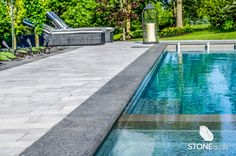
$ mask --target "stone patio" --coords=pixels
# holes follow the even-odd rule
[[[76,108],[84,101],[126,67],[147,50],[150,46],[144,46],[140,43],[124,42],[114,42],[107,45],[82,47],[68,52],[56,55],[6,70],[0,71],[0,145],[0,155],[8,156],[13,155],[17,155],[37,140],[52,128],[57,123]]]

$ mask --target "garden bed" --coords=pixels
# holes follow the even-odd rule
[[[14,52],[14,54],[10,51],[3,50],[5,51],[0,51],[0,71],[24,64],[36,61],[41,59],[44,58],[61,53],[63,53],[69,50],[71,50],[79,47],[49,47],[51,48],[42,47],[34,48],[36,47],[32,48],[25,48],[19,49]]]

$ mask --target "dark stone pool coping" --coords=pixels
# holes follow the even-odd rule
[[[166,48],[166,44],[159,44],[153,46],[122,71],[112,79],[77,108],[60,122],[57,124],[48,132],[24,151],[19,155],[26,156],[68,156],[66,155],[75,156],[89,156],[94,154],[96,150],[102,142],[111,129],[113,125],[119,117],[122,112],[127,104],[131,99],[138,87],[157,59],[164,50]]]

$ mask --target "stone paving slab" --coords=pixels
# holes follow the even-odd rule
[[[116,42],[99,46],[91,46],[75,49],[67,52],[52,56],[26,64],[9,69],[0,71],[0,138],[0,155],[18,155],[26,148],[41,137],[55,125],[76,108],[89,97],[116,75],[120,72],[148,49],[148,47],[138,48],[133,48],[136,46],[143,46],[139,43],[125,42]]]

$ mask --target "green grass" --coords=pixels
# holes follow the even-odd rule
[[[179,36],[169,37],[165,38],[161,38],[161,40],[227,40],[236,39],[236,31],[232,32],[218,32],[207,30],[203,30],[205,31],[196,31],[192,33]]]
[[[209,29],[207,24],[203,24],[201,25],[195,25],[190,27],[192,27],[194,31],[191,33],[179,36],[169,37],[164,38],[160,38],[160,40],[231,40],[236,39],[236,31],[228,32],[224,32],[214,31]],[[131,39],[131,41],[140,41],[143,39],[139,38],[137,39]]]
[[[191,25],[191,28],[195,31],[200,31],[208,29],[209,25],[210,24],[200,24],[196,25]]]

